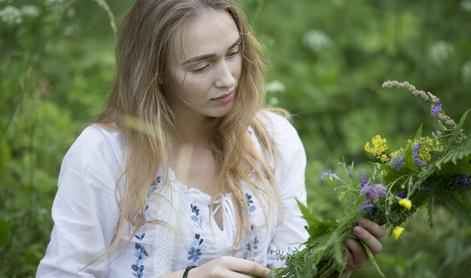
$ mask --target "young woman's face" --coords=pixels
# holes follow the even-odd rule
[[[174,42],[171,48],[173,52],[168,61],[169,70],[166,76],[164,85],[176,114],[186,117],[220,117],[226,115],[233,106],[237,91],[238,81],[241,73],[242,63],[240,43],[240,37],[237,26],[232,18],[228,13],[221,11],[212,11],[208,10],[200,16],[184,24],[181,34],[176,34]]]

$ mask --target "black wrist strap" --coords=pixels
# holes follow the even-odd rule
[[[185,268],[182,278],[187,278],[188,274],[190,270],[196,267],[197,266],[189,266]]]

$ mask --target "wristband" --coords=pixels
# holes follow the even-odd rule
[[[196,267],[197,266],[189,266],[185,268],[182,278],[187,278],[188,274],[190,270]]]

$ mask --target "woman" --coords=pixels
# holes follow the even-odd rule
[[[38,268],[37,277],[266,277],[270,267],[284,265],[278,254],[288,252],[306,240],[305,223],[295,201],[306,202],[304,175],[306,160],[303,146],[294,128],[283,116],[261,109],[264,83],[260,47],[250,31],[243,13],[232,0],[137,0],[124,21],[120,34],[117,52],[118,69],[116,82],[106,109],[97,121],[84,130],[68,151],[62,163],[58,189],[52,209],[54,225],[48,249]],[[374,223],[365,220],[353,230],[376,254],[383,248],[378,240],[385,231]],[[368,259],[358,242],[350,240],[345,243],[349,270],[357,268]]]

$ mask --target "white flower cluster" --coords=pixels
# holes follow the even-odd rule
[[[22,23],[23,19],[23,17],[30,17],[32,18],[38,16],[40,12],[39,11],[38,7],[37,7],[33,5],[28,5],[24,6],[19,9],[13,6],[9,5],[4,7],[4,8],[0,10],[0,22],[3,22],[8,25],[17,25]],[[4,1],[5,0],[0,0],[0,1]]]
[[[64,3],[64,0],[44,0],[44,3],[48,6],[53,6],[60,5]]]
[[[469,12],[471,12],[471,1],[467,0],[465,1],[461,1],[460,5],[462,9],[463,10]]]
[[[275,80],[266,84],[266,92],[269,93],[273,94],[274,93],[283,93],[285,90],[285,85],[281,82],[277,80]],[[279,100],[276,96],[272,95],[268,97],[268,105],[273,106],[278,106],[279,104]]]
[[[7,6],[1,10],[0,11],[0,20],[9,25],[20,24],[22,21],[22,15],[20,10],[15,7],[8,5],[10,6]]]
[[[462,68],[462,78],[464,82],[471,82],[471,60],[468,61],[463,64]]]
[[[270,82],[267,84],[266,85],[266,91],[272,93],[283,92],[285,91],[285,87],[283,83],[277,80],[273,80],[275,81]]]
[[[429,48],[429,56],[432,62],[439,65],[444,63],[447,59],[448,60],[453,53],[454,49],[453,45],[449,42],[443,41],[439,41],[435,43]]]
[[[324,49],[329,47],[332,43],[332,41],[330,37],[322,31],[320,30],[311,30],[304,35],[303,40],[304,45],[305,45],[316,52],[318,52]]]

